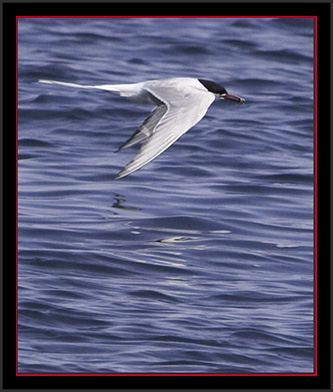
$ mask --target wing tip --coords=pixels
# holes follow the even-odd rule
[[[118,180],[128,175],[129,174],[131,173],[126,173],[126,170],[124,169],[122,170],[113,178],[114,182],[116,180]]]
[[[121,178],[122,178],[121,173],[121,172],[117,174],[113,179],[113,181],[115,181]]]

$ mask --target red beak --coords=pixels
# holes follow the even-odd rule
[[[221,97],[222,99],[226,99],[234,101],[240,104],[244,102],[246,100],[242,98],[235,95],[228,93],[224,93],[226,94],[222,94]]]

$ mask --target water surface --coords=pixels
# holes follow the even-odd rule
[[[313,372],[313,74],[313,18],[19,18],[18,25],[18,351],[18,373],[306,373]],[[175,76],[186,76],[213,80],[225,86],[227,90],[246,99],[244,106],[221,101],[211,106],[205,118],[163,154],[139,171],[119,181],[113,181],[114,176],[132,159],[138,149],[132,148],[117,154],[113,153],[138,127],[152,108],[134,103],[106,92],[40,84],[38,79],[50,79],[85,84],[128,83]]]

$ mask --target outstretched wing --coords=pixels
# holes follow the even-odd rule
[[[139,129],[120,149],[128,147],[141,141],[148,137],[148,139],[134,158],[114,179],[119,179],[130,174],[139,169],[154,159],[164,151],[193,126],[203,118],[215,98],[213,94],[209,93],[205,94],[200,90],[194,88],[183,93],[181,90],[175,91],[174,85],[169,89],[152,86],[145,89],[163,103],[155,109]],[[147,133],[146,128],[149,130]]]
[[[153,110],[140,127],[124,144],[120,146],[116,152],[118,152],[124,149],[132,146],[145,140],[152,135],[157,125],[168,110],[166,105],[162,104],[153,109]]]
[[[165,79],[163,84],[159,81],[151,81],[132,84],[104,85],[82,85],[74,83],[62,82],[47,80],[40,80],[41,83],[55,84],[65,86],[78,88],[106,90],[137,101],[156,104],[155,108],[132,137],[121,146],[118,151],[134,145],[138,143],[146,140],[139,152],[134,158],[114,179],[119,179],[139,169],[154,159],[164,151],[193,126],[200,121],[215,98],[214,94],[207,91],[198,80],[191,78],[172,78]],[[182,88],[185,84],[186,88]]]

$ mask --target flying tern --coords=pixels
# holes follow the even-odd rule
[[[134,134],[122,145],[118,148],[117,152],[141,142],[144,142],[140,150],[130,163],[125,166],[114,179],[119,179],[134,172],[150,162],[162,153],[186,132],[201,120],[215,99],[225,99],[242,103],[246,100],[229,93],[224,87],[212,81],[186,77],[175,77],[166,79],[152,80],[130,84],[118,84],[86,85],[50,80],[40,80],[41,83],[45,83],[78,88],[105,90],[137,102],[155,105],[153,110]]]

